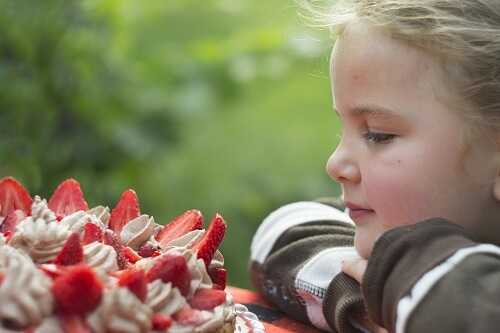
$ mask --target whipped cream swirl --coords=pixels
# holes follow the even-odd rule
[[[150,308],[144,304],[132,293],[127,288],[117,287],[105,292],[101,303],[97,309],[88,317],[88,321],[92,329],[97,333],[103,333],[113,331],[124,333],[148,333],[151,329],[151,324],[152,312]]]
[[[117,256],[116,252],[112,246],[108,245],[98,242],[93,242],[88,244],[83,247],[84,257],[85,262],[94,269],[98,269],[107,272],[117,271],[119,269],[117,261]]]
[[[101,206],[97,206],[87,211],[87,213],[91,215],[96,217],[102,224],[103,226],[107,227],[109,222],[110,216],[110,209],[107,207]]]
[[[16,230],[9,242],[10,245],[28,254],[37,263],[44,263],[52,260],[58,255],[70,233],[68,226],[58,223],[53,212],[47,206],[47,202],[36,197],[32,207],[33,215],[28,217],[22,221],[16,226]]]
[[[205,230],[197,229],[199,230],[194,230],[187,233],[182,236],[172,240],[169,242],[165,244],[161,242],[159,244],[162,249],[166,251],[172,248],[190,248],[200,240],[203,236],[205,232]]]
[[[153,235],[155,231],[156,224],[152,216],[142,215],[128,222],[123,228],[120,234],[121,241],[126,245],[130,247],[135,250],[138,250],[140,246],[149,240]]]
[[[4,274],[4,279],[0,286],[0,319],[5,326],[15,329],[24,328],[40,323],[45,317],[52,313],[54,302],[50,287],[52,283],[51,279],[37,269],[31,259],[20,253],[10,246],[2,246],[0,249],[0,271]]]
[[[228,293],[226,293],[226,302],[216,307],[210,311],[201,311],[202,317],[209,318],[209,319],[199,325],[192,328],[192,332],[197,333],[207,333],[214,332],[218,328],[222,327],[224,323],[233,322],[235,315],[233,309],[233,301],[232,296]],[[169,330],[169,332],[176,333],[182,332],[180,327],[178,327],[178,331],[174,330]]]
[[[171,315],[181,309],[186,303],[185,298],[181,294],[177,287],[172,287],[172,283],[165,283],[160,279],[158,279],[148,284],[148,292],[146,300],[146,304],[156,313],[161,313],[167,315]]]
[[[45,199],[41,199],[39,196],[35,196],[35,197],[32,204],[31,211],[31,218],[34,220],[41,219],[46,221],[47,222],[56,222],[56,216],[54,212],[48,208],[47,202]]]
[[[67,226],[71,233],[76,232],[82,236],[84,230],[85,224],[93,222],[93,220],[97,221],[97,218],[83,211],[78,211],[64,217],[60,222],[61,225]]]

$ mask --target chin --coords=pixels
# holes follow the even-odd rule
[[[361,257],[365,259],[367,259],[370,257],[376,237],[370,233],[364,232],[361,230],[356,230],[354,241],[354,246],[356,250]]]

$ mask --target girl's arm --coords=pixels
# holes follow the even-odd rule
[[[360,324],[366,317],[359,284],[353,279],[341,272],[341,262],[345,259],[358,257],[353,247],[354,227],[344,212],[334,207],[316,202],[299,202],[284,206],[271,213],[263,222],[254,236],[251,249],[251,272],[253,284],[266,298],[291,317],[331,332],[368,332]]]
[[[370,317],[378,324],[389,329],[390,332],[405,333],[459,332],[482,333],[497,331],[500,326],[500,247],[488,244],[479,244],[471,241],[463,229],[442,219],[431,219],[411,226],[399,227],[385,233],[376,243],[365,272],[362,283],[362,289]]]

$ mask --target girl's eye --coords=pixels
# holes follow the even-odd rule
[[[388,143],[396,137],[396,135],[392,134],[383,133],[371,132],[369,131],[365,133],[364,132],[363,136],[368,142],[375,143]]]

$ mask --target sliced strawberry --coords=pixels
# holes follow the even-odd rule
[[[137,262],[139,260],[143,258],[136,252],[131,248],[127,246],[122,246],[122,248],[121,250],[123,255],[127,261],[133,264]]]
[[[17,224],[26,218],[26,215],[24,211],[19,209],[18,209],[11,211],[4,220],[0,226],[0,231],[4,233],[8,232],[12,233],[11,234],[15,232]]]
[[[127,270],[120,275],[118,283],[120,286],[128,288],[134,294],[143,302],[146,300],[148,290],[146,278],[145,274],[143,270]]]
[[[185,305],[185,306],[175,313],[173,315],[173,319],[177,322],[182,325],[189,325],[196,326],[201,324],[207,321],[207,320],[203,315],[201,311],[196,309],[191,308],[189,305]]]
[[[91,329],[90,329],[85,321],[81,316],[75,315],[62,315],[64,316],[60,316],[60,321],[61,327],[65,333],[92,333]]]
[[[120,269],[124,269],[128,268],[129,265],[127,260],[124,255],[123,251],[123,247],[124,247],[119,240],[117,236],[112,230],[108,229],[106,231],[105,229],[103,236],[103,240],[104,244],[110,245],[114,248],[117,255],[117,262]]]
[[[119,235],[124,225],[125,225],[131,220],[139,216],[140,212],[138,199],[135,191],[129,189],[122,193],[121,197],[116,206],[112,211],[110,217],[109,224],[109,228],[113,230],[113,231]]]
[[[158,248],[149,243],[146,243],[140,247],[138,253],[142,258],[158,256],[160,253]]]
[[[122,276],[121,275],[127,272],[131,269],[133,269],[134,268],[130,268],[128,269],[113,271],[109,272],[108,275],[112,276],[118,279]]]
[[[217,213],[212,220],[210,225],[203,237],[193,248],[197,253],[197,257],[202,259],[205,263],[206,267],[208,267],[215,253],[222,241],[224,237],[227,226],[226,225],[223,218]]]
[[[68,268],[64,274],[54,280],[52,287],[52,292],[56,302],[56,307],[61,313],[70,314],[78,314],[83,315],[95,309],[99,304],[101,300],[103,289],[102,284],[92,269],[85,265],[76,265]]]
[[[78,233],[72,233],[68,238],[65,243],[62,249],[54,261],[55,264],[60,265],[66,266],[73,265],[77,264],[83,261],[84,257],[83,248],[80,242],[79,235]]]
[[[173,286],[178,288],[183,296],[187,295],[190,289],[191,275],[187,265],[185,257],[181,255],[176,255],[166,254],[157,258],[152,268],[147,273],[146,277],[149,283],[160,278],[164,283],[171,282]]]
[[[157,313],[153,315],[152,322],[152,326],[153,330],[158,331],[164,331],[168,329],[171,325],[172,323],[172,319],[170,316],[158,313]]]
[[[79,233],[72,233],[68,238],[65,243],[58,255],[54,260],[54,264],[59,265],[65,266],[74,265],[79,263],[83,261],[84,257],[83,248],[80,242]]]
[[[64,274],[65,270],[65,266],[58,266],[54,264],[41,264],[39,267],[42,272],[52,279],[55,279]]]
[[[95,241],[101,241],[102,237],[102,230],[100,227],[93,223],[86,223],[84,226],[83,244],[86,245],[91,243]]]
[[[209,269],[208,273],[211,278],[214,285],[213,286],[214,289],[224,290],[226,286],[227,278],[227,270],[221,267],[216,267],[218,268],[213,268]]]
[[[155,237],[162,245],[166,245],[171,241],[178,238],[183,235],[191,231],[203,228],[203,217],[200,211],[192,209],[187,211],[181,215],[175,218],[161,229]]]
[[[14,210],[19,209],[23,211],[26,215],[30,215],[31,211],[32,199],[29,193],[18,181],[11,177],[5,177],[0,180],[0,216],[4,217]]]
[[[226,295],[224,291],[208,288],[199,288],[195,293],[189,302],[192,308],[200,310],[210,310],[214,308],[219,305],[224,303],[226,299]]]
[[[80,210],[84,211],[88,211],[88,205],[84,198],[79,182],[74,179],[67,179],[60,184],[56,189],[52,195],[48,203],[48,207],[55,213],[58,219],[64,217]]]

